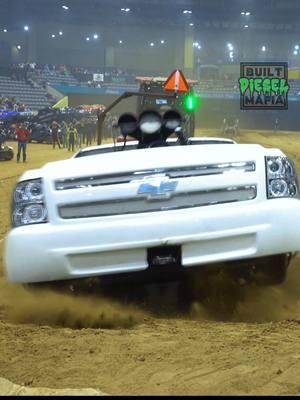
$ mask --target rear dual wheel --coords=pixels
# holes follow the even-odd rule
[[[254,282],[261,286],[274,285],[278,285],[282,284],[285,280],[287,275],[287,271],[291,258],[291,254],[280,254],[282,255],[277,255],[263,258],[258,260],[254,266],[253,273]]]

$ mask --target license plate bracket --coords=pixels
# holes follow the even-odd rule
[[[149,267],[153,268],[157,268],[167,266],[181,266],[181,246],[161,246],[159,247],[147,248],[147,258]]]

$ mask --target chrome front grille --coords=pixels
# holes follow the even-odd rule
[[[63,205],[59,206],[59,214],[61,218],[66,219],[84,218],[109,216],[164,211],[189,208],[212,205],[252,200],[256,198],[257,194],[257,189],[256,185],[246,185],[248,186],[230,187],[221,189],[202,191],[172,193],[174,195],[166,201],[159,198],[149,201],[146,196],[138,195],[136,197],[124,198],[115,200]]]
[[[248,161],[246,162],[237,162],[212,164],[197,166],[192,166],[169,168],[164,168],[130,172],[119,174],[101,175],[77,178],[63,179],[55,181],[55,189],[59,191],[83,188],[88,187],[92,187],[112,185],[123,184],[142,179],[150,175],[163,174],[170,178],[184,178],[202,176],[217,175],[236,171],[237,172],[251,172],[255,171],[256,166],[254,161]]]

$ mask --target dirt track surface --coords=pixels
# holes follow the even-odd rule
[[[220,290],[224,292],[224,298],[213,299],[209,308],[195,300],[188,312],[180,313],[173,308],[170,314],[163,308],[167,293],[157,290],[152,298],[155,308],[140,307],[139,300],[133,307],[113,302],[101,296],[89,296],[62,294],[46,291],[31,291],[7,283],[4,276],[0,277],[0,376],[16,384],[32,388],[40,387],[58,389],[69,388],[73,389],[92,388],[111,394],[300,394],[300,257],[292,262],[287,281],[281,286],[268,288],[248,287],[237,293],[226,289],[226,281],[221,284]],[[0,165],[0,240],[4,237],[9,225],[9,199],[16,178],[24,167],[13,162]],[[245,134],[238,140],[247,142],[251,141],[280,147],[295,159],[300,148],[300,141],[295,134],[276,136],[257,133],[252,136]],[[49,146],[32,145],[32,161],[27,164],[26,168],[36,167],[47,160],[69,156],[65,150],[53,152]],[[232,315],[225,317],[216,314],[217,302],[227,301],[234,296],[235,308]],[[4,245],[0,242],[0,266],[3,271],[1,256]],[[33,150],[40,153],[35,159]],[[218,303],[220,310],[225,304]]]
[[[0,392],[2,396],[46,396],[103,396],[107,394],[101,392],[95,389],[61,389],[35,388],[30,388],[23,386],[14,384],[8,380],[4,379],[5,378],[0,378]]]

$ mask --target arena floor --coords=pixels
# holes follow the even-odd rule
[[[26,169],[36,168],[49,161],[67,158],[71,155],[65,150],[54,150],[48,145],[30,144],[28,151],[28,163],[2,162],[0,166],[0,376],[16,384],[32,388],[72,389],[93,388],[109,394],[189,394],[300,394],[300,267],[300,259],[296,258],[290,268],[288,279],[282,286],[265,288],[248,287],[243,294],[243,300],[233,298],[235,293],[227,291],[228,300],[237,302],[235,312],[228,320],[217,318],[214,313],[195,301],[189,313],[169,312],[161,306],[172,287],[151,292],[154,307],[125,306],[105,299],[100,295],[91,297],[70,295],[44,291],[32,292],[6,282],[3,272],[2,254],[4,237],[9,228],[10,199],[13,187],[19,175]],[[259,143],[269,147],[279,147],[296,162],[300,173],[300,132],[282,132],[244,131],[235,139],[241,143]],[[11,390],[5,381],[0,379],[0,393]],[[221,136],[213,131],[202,131],[200,136]],[[45,394],[50,391],[39,389],[33,393]],[[227,284],[225,280],[221,284],[224,290]],[[102,317],[99,323],[99,313]]]

